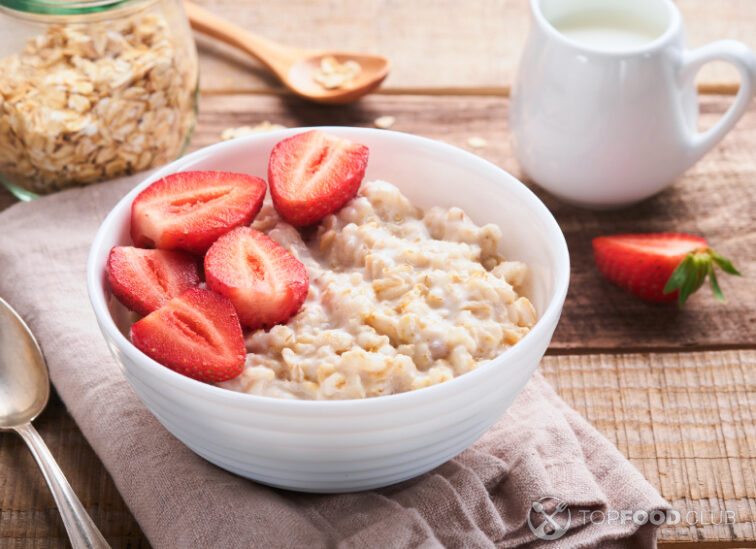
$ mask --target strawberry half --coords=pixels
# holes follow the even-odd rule
[[[218,237],[235,227],[249,224],[260,210],[266,191],[266,183],[262,179],[244,174],[210,171],[174,173],[153,183],[139,194],[132,204],[131,219],[131,236],[136,246],[184,250],[202,255]]]
[[[594,257],[600,271],[609,280],[642,299],[653,302],[665,302],[678,300],[680,306],[700,287],[708,275],[713,293],[718,300],[725,301],[714,270],[714,265],[718,265],[726,273],[742,276],[729,260],[714,252],[704,238],[680,233],[651,233],[647,234],[626,234],[598,237],[593,240]]]
[[[193,256],[183,252],[159,250],[148,250],[131,247],[116,246],[112,248],[107,261],[107,275],[109,284],[114,294],[125,306],[141,315],[146,315],[157,309],[186,290],[198,285],[200,281],[197,259]]]
[[[312,130],[283,140],[273,148],[269,161],[268,174],[273,202],[277,211],[286,221],[295,226],[303,226],[315,223],[327,215],[336,211],[355,196],[363,179],[368,160],[369,152],[366,146],[316,130]]]
[[[235,309],[228,299],[206,289],[192,288],[170,301],[165,305],[132,325],[130,334],[132,343],[146,355],[163,365],[179,373],[203,382],[219,382],[234,378],[242,372],[246,353],[241,327]]]
[[[286,321],[299,310],[307,295],[310,283],[304,265],[289,252],[263,233],[248,227],[240,227],[219,238],[208,251],[204,260],[206,279],[209,288],[227,297],[235,306],[242,324],[252,329],[267,328]]]

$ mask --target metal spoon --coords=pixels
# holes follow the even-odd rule
[[[249,32],[191,2],[185,0],[184,8],[193,29],[240,49],[256,58],[275,74],[288,89],[307,99],[322,103],[342,104],[354,101],[377,88],[386,77],[390,69],[390,62],[385,58],[378,55],[351,52],[311,50],[291,47],[276,43],[261,36]],[[349,60],[356,61],[361,67],[361,71],[350,85],[344,88],[326,89],[315,82],[313,76],[324,56],[333,56],[340,64]]]
[[[110,549],[109,545],[91,519],[70,486],[46,445],[31,423],[47,405],[50,391],[50,385],[47,367],[40,348],[28,327],[21,318],[4,300],[0,298],[0,430],[14,430],[24,439],[41,469],[54,497],[74,549]]]

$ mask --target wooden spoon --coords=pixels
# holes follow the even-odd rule
[[[279,44],[244,30],[237,26],[186,0],[184,5],[188,18],[193,29],[244,51],[259,60],[279,78],[286,87],[298,95],[317,102],[338,104],[351,102],[376,89],[386,77],[390,68],[389,60],[381,56],[347,52],[323,51],[295,48]],[[352,80],[341,87],[333,89],[327,89],[314,80],[314,75],[321,65],[321,58],[332,55],[340,64],[350,60],[356,61],[361,67],[360,73]]]

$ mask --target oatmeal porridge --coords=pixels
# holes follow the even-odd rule
[[[305,265],[311,285],[304,306],[285,324],[246,335],[247,359],[241,375],[217,385],[231,390],[274,397],[300,399],[345,399],[381,396],[422,388],[452,379],[482,365],[519,341],[536,322],[535,310],[527,298],[517,293],[528,272],[524,263],[502,259],[496,252],[503,233],[494,225],[476,226],[460,208],[432,208],[424,212],[412,205],[393,184],[381,181],[364,183],[357,196],[336,213],[326,216],[306,241],[296,229],[282,220],[268,202],[252,225],[289,250]]]

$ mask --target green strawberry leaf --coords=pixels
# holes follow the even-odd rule
[[[695,292],[700,286],[701,280],[698,263],[694,258],[690,265],[686,270],[686,276],[679,290],[679,297],[678,302],[681,307],[691,294]]]
[[[710,262],[708,272],[709,276],[710,286],[715,297],[719,301],[723,303],[726,301],[723,293],[719,285],[716,275],[713,263]]]
[[[743,276],[734,266],[730,260],[711,250],[710,249],[710,253],[713,261],[726,273],[738,276]]]
[[[690,269],[692,268],[693,258],[692,254],[687,254],[670,277],[662,293],[669,293],[681,288],[688,276]]]
[[[669,293],[679,289],[678,306],[683,306],[688,297],[701,287],[707,276],[709,277],[710,286],[716,299],[725,303],[725,298],[717,279],[714,266],[718,266],[726,273],[739,276],[743,276],[734,266],[731,261],[710,249],[694,251],[686,255],[667,281],[663,293]]]

